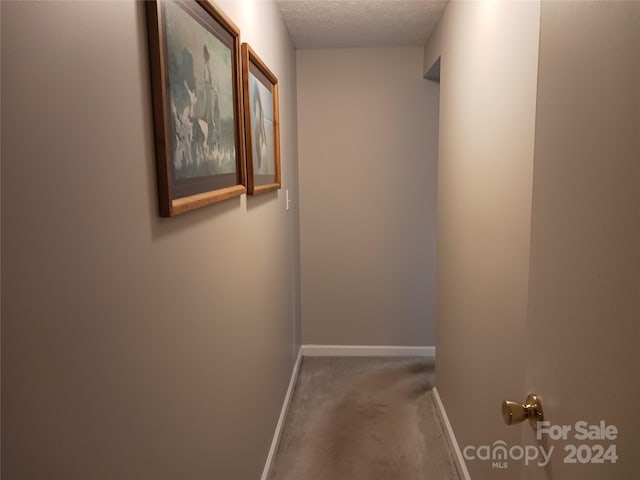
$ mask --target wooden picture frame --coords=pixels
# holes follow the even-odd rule
[[[245,133],[245,147],[247,163],[247,180],[248,194],[253,195],[281,189],[281,175],[278,79],[247,43],[243,43],[241,48]]]
[[[242,195],[246,192],[246,176],[244,160],[244,124],[242,120],[240,49],[239,29],[221,11],[205,0],[162,0],[146,2],[153,106],[159,206],[161,216],[173,216],[217,202]]]

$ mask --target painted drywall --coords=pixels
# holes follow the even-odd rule
[[[284,190],[254,198],[241,197],[170,219],[160,219],[157,213],[151,104],[144,5],[136,2],[2,2],[2,475],[9,479],[169,479],[184,478],[259,479],[290,376],[297,338],[297,175],[295,54],[276,6],[269,1],[223,3],[223,8],[280,80],[283,187],[292,190],[293,210],[285,211]]]
[[[490,445],[499,440],[519,445],[520,429],[506,427],[499,413],[503,399],[523,400],[525,355],[523,346],[527,312],[532,182],[540,3],[536,2],[450,2],[425,52],[426,63],[441,59],[438,189],[437,290],[437,386],[460,447]],[[515,478],[513,470],[491,469],[491,462],[469,461],[467,465],[473,480]],[[432,66],[425,63],[425,72]]]
[[[422,79],[422,48],[410,48],[297,50],[300,207],[302,335],[304,344],[389,345],[434,345],[436,170],[437,146],[437,85]]]
[[[2,361],[1,348],[2,340],[1,342],[2,334],[2,294],[1,281],[2,275],[0,274],[0,453],[2,449],[2,437],[1,433],[2,421],[2,417],[1,413],[2,407],[2,387],[1,383]],[[2,204],[2,184],[1,180],[2,162],[2,152],[0,147],[0,272],[2,271],[2,257],[1,253],[2,249],[2,224],[1,220]],[[0,2],[0,60],[1,58],[1,36],[2,14],[2,2]],[[0,145],[2,145],[2,126],[1,128],[2,119],[0,114]],[[0,93],[2,90],[1,86],[2,72],[1,60],[0,63]],[[2,477],[2,469],[0,464],[0,480]],[[1,99],[0,104],[1,106]],[[1,457],[0,462],[1,464]]]
[[[567,441],[550,442],[557,450],[548,469],[532,466],[519,478],[538,479],[580,478],[585,480],[635,478],[640,470],[640,418],[629,410],[630,400],[640,397],[640,383],[636,380],[640,339],[640,43],[640,2],[542,2],[533,195],[529,313],[527,324],[527,388],[543,396],[546,417],[554,424],[574,426],[577,421],[618,426],[619,434],[614,441],[604,439],[597,442],[606,448],[614,444],[618,457],[616,464],[564,464],[566,444],[589,444],[574,438],[576,431],[572,429]],[[535,444],[532,430],[526,429],[523,444]]]

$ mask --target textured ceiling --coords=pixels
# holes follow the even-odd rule
[[[448,0],[276,0],[278,4],[294,44],[298,48],[332,48],[424,45],[441,16]]]

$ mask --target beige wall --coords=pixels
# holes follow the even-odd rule
[[[2,336],[1,334],[2,328],[2,294],[1,281],[2,275],[0,275],[0,373],[2,370],[1,340]],[[0,452],[2,447],[2,437],[1,433],[2,419],[1,411],[2,403],[1,399],[2,397],[2,390],[1,381],[0,382]],[[2,196],[1,177],[2,163],[1,159],[2,153],[0,147],[0,213],[2,210],[1,200]],[[2,78],[1,55],[1,34],[0,35],[0,93],[1,91]],[[0,2],[0,33],[1,33],[2,17],[2,2]],[[2,235],[2,224],[0,220],[0,251],[1,253]],[[2,141],[1,114],[0,117],[0,145],[2,145]],[[1,259],[2,255],[0,253],[0,273],[2,270]],[[0,465],[0,480],[2,477],[2,469]],[[0,104],[1,106],[1,99]],[[1,379],[1,373],[0,378]]]
[[[441,58],[440,131],[438,201],[437,303],[438,307],[437,366],[437,386],[460,446],[490,444],[499,439],[519,445],[521,431],[504,427],[500,412],[501,401],[507,398],[519,399],[522,395],[525,362],[523,346],[527,309],[533,157],[540,6],[538,2],[450,2],[432,44],[428,43],[425,60]],[[513,478],[514,471],[492,470],[490,464],[467,462],[472,479]]]
[[[544,396],[545,415],[553,424],[572,425],[581,420],[596,424],[602,420],[619,428],[618,440],[597,442],[605,446],[615,443],[619,459],[615,465],[563,464],[564,452],[558,452],[550,469],[529,468],[524,478],[602,480],[636,478],[640,469],[640,419],[630,406],[640,395],[638,351],[640,340],[640,2],[542,2],[534,177],[529,314],[527,329],[529,364],[527,386]],[[586,443],[574,440],[553,443],[561,450],[566,443]],[[525,443],[534,444],[528,428]]]
[[[297,54],[298,68],[298,101],[301,213],[302,343],[315,344],[434,345],[434,292],[437,126],[437,86],[422,79],[422,48],[299,50]]]
[[[461,447],[485,445],[504,439],[510,445],[537,445],[533,431],[527,426],[503,427],[498,409],[502,399],[522,400],[531,391],[542,396],[546,419],[555,425],[572,425],[581,420],[596,424],[603,420],[618,427],[620,434],[615,443],[619,457],[616,465],[565,465],[566,444],[582,444],[577,439],[542,444],[557,448],[547,469],[511,461],[508,470],[491,469],[491,462],[467,461],[473,480],[498,479],[632,478],[638,471],[638,419],[629,412],[629,400],[640,394],[635,371],[640,334],[640,260],[639,195],[640,169],[640,3],[634,2],[457,3],[450,3],[438,30],[425,49],[425,73],[442,53],[440,138],[438,252],[438,345],[437,384]]]
[[[159,219],[157,209],[144,6],[135,2],[2,3],[2,404],[2,472],[7,479],[165,479],[188,478],[255,479],[260,476],[292,368],[296,333],[297,207],[285,212],[284,191],[254,198],[238,198],[171,219]],[[280,79],[281,97],[283,183],[297,199],[295,55],[275,4],[264,2],[225,3],[225,10]]]

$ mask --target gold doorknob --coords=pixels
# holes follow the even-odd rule
[[[502,404],[502,415],[504,420],[507,425],[517,424],[522,422],[526,419],[529,419],[530,424],[535,430],[538,421],[543,421],[544,417],[541,403],[539,398],[535,394],[530,394],[527,398],[526,403],[522,403],[505,400]]]

